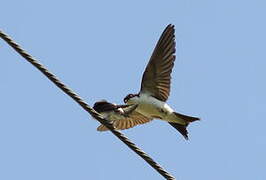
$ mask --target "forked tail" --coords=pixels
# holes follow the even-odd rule
[[[189,123],[200,120],[200,118],[189,116],[174,112],[178,119],[180,119],[184,121],[185,121],[185,125],[180,124],[171,122],[168,123],[172,126],[182,134],[187,141],[188,139],[188,133],[187,129],[186,129],[189,124]]]

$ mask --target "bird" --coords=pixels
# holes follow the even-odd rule
[[[124,103],[128,105],[138,105],[133,112],[137,112],[141,114],[150,120],[157,119],[163,120],[167,122],[172,126],[180,133],[181,133],[186,140],[188,140],[188,135],[187,126],[192,122],[200,120],[200,118],[196,117],[189,116],[179,113],[175,112],[166,102],[170,94],[171,78],[171,73],[174,65],[176,48],[175,50],[175,29],[174,25],[170,24],[165,28],[157,43],[150,59],[143,74],[141,84],[141,88],[138,94],[128,94],[124,99]]]
[[[138,105],[117,105],[109,102],[105,100],[101,100],[96,102],[95,102],[93,106],[93,109],[103,116],[103,118],[107,119],[108,120],[112,123],[115,129],[122,130],[134,127],[134,126],[145,123],[150,121],[152,120],[135,111]],[[105,131],[109,130],[108,128],[103,125],[101,125],[96,129],[99,131]]]

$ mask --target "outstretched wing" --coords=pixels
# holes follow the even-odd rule
[[[151,121],[153,119],[148,118],[145,116],[135,111],[133,111],[129,116],[119,120],[114,121],[113,124],[116,129],[121,130],[128,129],[140,124],[143,124]],[[103,125],[101,125],[96,129],[99,131],[105,131],[110,130]]]
[[[145,92],[148,93],[153,96],[162,101],[166,101],[167,100],[170,93],[171,74],[175,59],[175,38],[174,31],[175,33],[174,26],[170,24],[169,24],[164,31],[161,36],[156,46],[147,66],[143,75],[141,85],[141,92]]]

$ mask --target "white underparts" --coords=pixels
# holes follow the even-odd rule
[[[178,122],[182,124],[185,123],[180,119],[178,119],[174,113],[174,110],[165,102],[159,100],[149,95],[141,92],[139,96],[136,96],[128,100],[127,104],[138,104],[138,106],[136,110],[137,111],[147,117],[152,118],[164,120],[170,122]]]

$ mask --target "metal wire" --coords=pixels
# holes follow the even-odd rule
[[[99,122],[105,126],[117,137],[122,141],[132,150],[136,153],[142,158],[159,173],[166,179],[172,180],[176,179],[174,177],[165,170],[157,163],[143,151],[139,148],[133,143],[123,134],[115,129],[109,121],[101,117],[101,115],[99,114],[92,108],[74,92],[60,81],[57,77],[50,72],[41,64],[29,54],[22,49],[18,44],[13,41],[10,37],[0,30],[0,37],[5,41],[16,51],[30,63],[35,67],[38,69],[50,80],[58,87],[64,92],[68,95],[74,100],[86,111],[93,117],[99,121]]]

